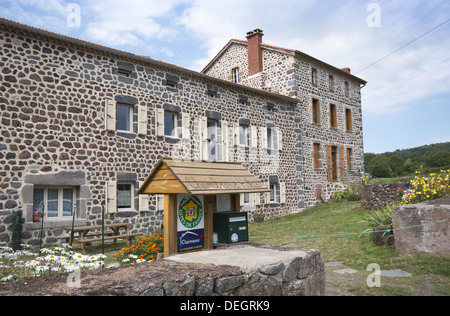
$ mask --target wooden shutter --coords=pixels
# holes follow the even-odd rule
[[[148,117],[147,112],[148,114],[147,107],[147,106],[140,105],[139,107],[138,105],[138,134],[141,135],[147,135]]]
[[[257,136],[257,127],[255,126],[251,126],[251,146],[252,148],[256,148],[258,147],[257,140],[258,139]]]
[[[268,147],[267,132],[267,128],[265,127],[261,127],[260,130],[262,146],[262,149],[267,149]]]
[[[339,147],[339,159],[340,177],[340,181],[343,182],[345,181],[345,160],[344,151],[344,147],[340,146],[342,147]]]
[[[314,167],[315,169],[319,169],[320,167],[319,158],[320,148],[320,144],[316,143],[314,143]]]
[[[256,206],[260,206],[261,204],[261,194],[259,193],[255,193],[254,196],[254,205]]]
[[[108,131],[115,131],[116,129],[116,104],[114,100],[105,100],[105,105],[104,103],[105,111],[105,129]]]
[[[201,153],[201,159],[204,160],[208,160],[209,156],[208,151],[209,153],[209,148],[207,139],[208,137],[208,129],[207,118],[205,117],[204,116],[201,120],[201,149],[200,147]]]
[[[156,135],[159,137],[164,137],[165,135],[164,116],[164,110],[162,109],[156,109],[155,113],[156,123]]]
[[[143,194],[139,195],[139,211],[141,212],[145,212],[149,211],[149,195],[147,194]],[[140,188],[143,184],[142,180],[140,183],[139,181],[139,183]]]
[[[281,183],[279,184],[280,188],[280,204],[285,204],[286,202],[286,185],[285,183]]]
[[[226,121],[222,121],[221,124],[221,130],[222,148],[222,161],[227,162],[229,162],[230,161],[228,155],[228,124]]]
[[[332,155],[332,146],[328,145],[326,146],[327,162],[328,180],[331,181],[333,181],[333,172]]]
[[[117,213],[117,184],[115,181],[111,181],[106,183],[106,195],[105,193],[106,200],[106,213],[109,214],[113,214]]]
[[[237,148],[240,144],[240,128],[239,123],[235,123],[237,124],[234,124],[234,146],[237,146]]]
[[[191,136],[190,135],[190,115],[186,113],[182,113],[182,139],[184,139],[189,140]]]
[[[280,128],[277,128],[277,136],[278,146],[278,150],[281,151],[283,150],[283,137],[282,132]]]

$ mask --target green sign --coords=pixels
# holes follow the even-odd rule
[[[202,203],[198,197],[194,196],[185,196],[179,204],[178,215],[180,222],[185,228],[190,229],[194,228],[198,226],[202,223],[203,215],[203,208]]]

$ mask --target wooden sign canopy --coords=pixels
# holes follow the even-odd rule
[[[270,192],[269,188],[262,182],[248,171],[241,163],[207,162],[181,161],[174,160],[170,158],[162,158],[158,163],[139,190],[137,194],[181,194],[204,195],[234,194],[247,193],[255,193]]]

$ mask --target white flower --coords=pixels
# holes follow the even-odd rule
[[[135,263],[142,263],[147,261],[144,259],[139,259],[135,261],[137,262]]]
[[[130,262],[130,259],[124,259],[123,258],[122,263],[125,263]]]
[[[49,268],[48,266],[40,265],[38,267],[37,265],[35,272],[38,273],[42,273],[50,269]]]
[[[0,282],[8,282],[12,280],[12,279],[16,276],[12,274],[10,275],[9,275],[1,279],[0,278]]]

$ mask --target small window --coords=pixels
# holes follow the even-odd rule
[[[248,193],[244,193],[244,204],[250,204],[250,194]]]
[[[314,167],[315,169],[319,169],[320,167],[319,160],[320,148],[320,144],[318,143],[314,143]]]
[[[117,186],[117,207],[118,211],[128,211],[134,209],[134,185],[131,183],[118,183]]]
[[[241,146],[250,147],[250,141],[251,137],[249,129],[249,127],[245,125],[240,125],[239,128],[239,136],[240,144]]]
[[[216,92],[208,91],[207,95],[209,96],[207,97],[213,98],[217,98],[217,93]]]
[[[236,68],[232,69],[232,79],[234,83],[240,83],[239,68]]]
[[[117,104],[116,115],[116,129],[119,131],[131,131],[133,112],[133,107],[131,106],[121,104]]]
[[[345,97],[349,98],[350,96],[350,89],[349,82],[346,81],[345,84],[345,88],[344,86],[345,92]]]
[[[346,130],[348,131],[352,131],[352,113],[351,109],[347,109],[345,110],[346,124]]]
[[[272,128],[267,128],[267,148],[270,149],[275,149],[274,146],[274,134],[275,134]]]
[[[333,93],[335,92],[335,79],[333,75],[329,75],[329,91]]]
[[[165,136],[172,137],[178,137],[178,132],[177,134],[178,126],[178,113],[169,112],[165,111],[164,116],[164,124]]]
[[[317,69],[313,68],[312,67],[311,77],[311,81],[313,86],[317,86],[318,84],[318,73]]]
[[[35,188],[33,192],[33,213],[37,210],[42,210],[45,215],[45,219],[50,220],[62,220],[67,219],[72,217],[74,206],[75,204],[76,192],[75,188],[67,187],[49,187],[47,188]]]
[[[313,123],[320,124],[320,104],[319,100],[315,99],[313,99],[312,102],[312,107]]]
[[[120,69],[118,71],[118,76],[121,77],[126,78],[130,78],[131,76],[131,72],[126,70]]]
[[[166,80],[166,86],[173,88],[176,88],[177,84],[177,83],[172,81]]]
[[[334,104],[330,104],[330,127],[333,128],[337,128],[337,112],[336,105]]]

